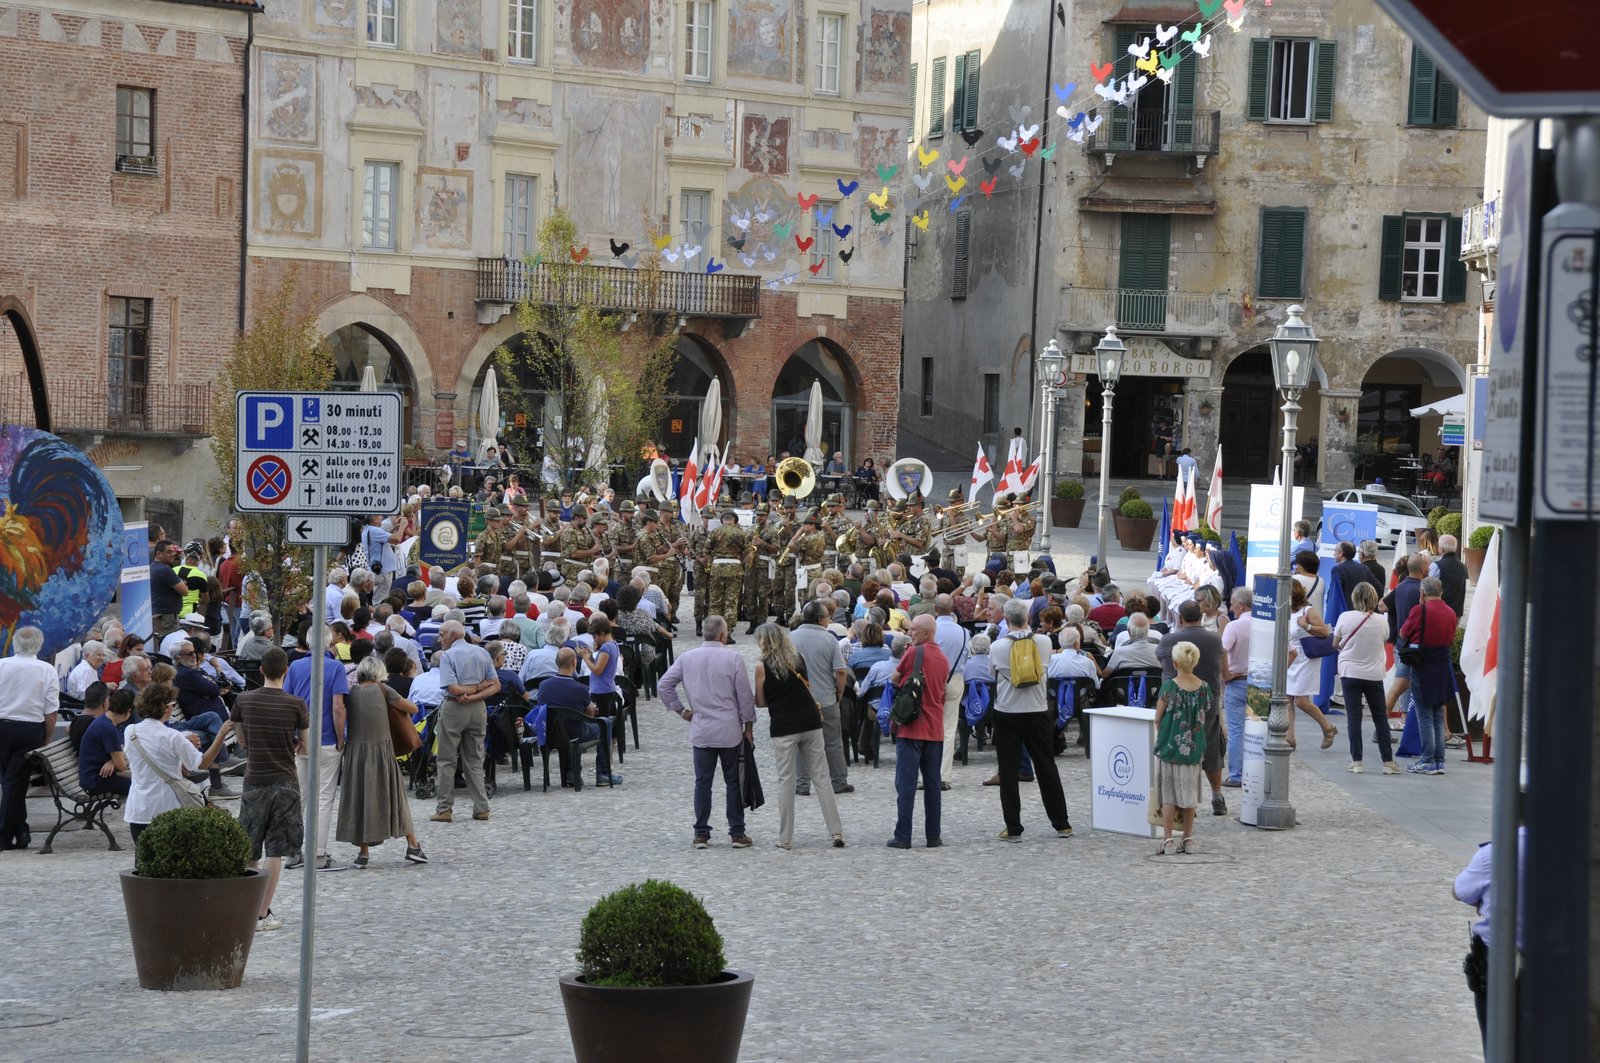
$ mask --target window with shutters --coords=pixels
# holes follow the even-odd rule
[[[952,131],[957,132],[977,130],[978,126],[978,109],[980,82],[981,55],[978,50],[956,56],[953,97],[950,122]]]
[[[921,417],[933,417],[934,409],[933,382],[934,359],[925,356],[921,361],[920,412]]]
[[[1264,38],[1252,40],[1248,87],[1247,116],[1250,120],[1293,124],[1332,122],[1338,42],[1293,38]]]
[[[844,225],[844,218],[838,214],[838,203],[819,201],[812,209],[814,243],[809,250],[809,265],[817,268],[812,277],[819,281],[832,281],[835,275],[834,264],[837,247],[836,233],[832,226],[837,225],[842,229]],[[821,220],[825,217],[829,220],[826,224]]]
[[[930,95],[928,137],[931,139],[943,136],[945,127],[944,105],[947,57],[938,57],[933,60],[930,82]]]
[[[1307,212],[1302,208],[1262,208],[1258,259],[1257,295],[1263,298],[1297,299],[1303,297],[1303,276],[1305,256],[1305,235]]]
[[[817,92],[825,94],[838,95],[840,91],[840,57],[844,23],[844,16],[835,14],[823,14],[818,16]]]
[[[966,299],[968,291],[968,269],[971,216],[971,211],[959,211],[956,216],[954,265],[951,294],[951,299]]]
[[[1408,125],[1423,127],[1454,127],[1457,123],[1459,94],[1457,87],[1427,54],[1413,46],[1408,107]]]
[[[999,432],[1000,420],[999,414],[1000,402],[1000,373],[985,373],[983,379],[982,428],[982,434],[992,434]]]
[[[1402,250],[1401,290],[1403,301],[1441,301],[1443,281],[1444,233],[1447,223],[1445,218],[1406,217]]]
[[[1380,261],[1379,296],[1382,300],[1417,302],[1463,302],[1466,296],[1466,266],[1459,260],[1460,228],[1453,215],[1430,213],[1407,214],[1382,218],[1382,247]]]
[[[1143,330],[1165,330],[1170,259],[1170,215],[1128,213],[1121,215],[1121,241],[1119,251],[1119,283],[1117,324],[1119,328]]]
[[[917,127],[917,111],[918,97],[917,93],[918,83],[918,64],[912,63],[909,68],[909,79],[910,113],[907,121],[908,137],[908,142],[914,143],[916,139],[915,131]]]

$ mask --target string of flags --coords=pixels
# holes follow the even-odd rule
[[[958,159],[942,155],[941,148],[918,144],[914,151],[915,169],[902,175],[902,165],[882,163],[858,179],[835,178],[839,204],[824,205],[818,192],[795,194],[798,215],[813,214],[812,235],[800,235],[797,216],[765,202],[729,214],[724,258],[706,246],[712,232],[706,222],[693,223],[682,238],[667,233],[644,240],[670,265],[686,268],[702,264],[705,275],[722,273],[734,264],[762,275],[770,291],[790,285],[805,272],[817,277],[834,257],[847,266],[869,233],[882,245],[891,241],[897,211],[921,232],[928,232],[939,199],[952,216],[973,201],[974,192],[987,203],[997,194],[1021,189],[1031,160],[1052,161],[1064,140],[1083,146],[1106,122],[1109,107],[1127,107],[1153,79],[1169,85],[1181,64],[1211,57],[1214,30],[1223,26],[1240,33],[1248,9],[1258,3],[1271,6],[1272,0],[1193,0],[1196,12],[1169,25],[1158,23],[1153,33],[1127,46],[1133,69],[1121,77],[1114,77],[1120,56],[1089,64],[1090,84],[1051,82],[1051,94],[1041,103],[1065,123],[1065,132],[1049,142],[1031,104],[1011,105],[1007,112],[1013,124],[987,147],[978,147],[989,135],[983,128],[958,131],[969,152]],[[857,241],[796,270],[787,268],[795,256],[809,255],[819,234],[829,233],[839,245],[854,236]],[[864,192],[870,229],[866,233],[843,217],[844,204],[871,185],[874,175],[879,189]],[[640,261],[634,242],[608,237],[611,265],[635,269]],[[572,263],[588,262],[591,249],[573,246],[567,249]],[[1007,176],[1017,184],[1001,187]],[[902,193],[904,202],[898,200],[892,188]]]

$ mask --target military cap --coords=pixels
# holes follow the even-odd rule
[[[959,501],[961,498],[961,492],[960,488],[951,488],[948,494],[948,498],[952,501]]]
[[[731,508],[724,508],[719,515],[721,520],[725,521],[738,519],[737,513]]]
[[[620,512],[625,513],[632,513],[636,511],[636,504],[631,500],[624,500],[620,505]]]
[[[755,508],[755,513],[758,515],[767,515],[770,511],[770,505],[766,502],[759,502]]]
[[[502,518],[502,514],[499,508],[495,507],[487,507],[484,511],[485,519],[490,521],[497,520]]]
[[[814,509],[810,509],[806,511],[801,523],[812,524],[820,524],[821,519],[818,510]]]

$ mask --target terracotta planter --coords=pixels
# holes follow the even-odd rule
[[[1069,499],[1053,498],[1050,503],[1052,526],[1071,528],[1079,528],[1085,505],[1085,499]]]
[[[1476,581],[1479,577],[1487,551],[1483,548],[1474,548],[1470,547],[1463,548],[1464,562],[1470,579]]]
[[[724,970],[721,981],[699,986],[648,988],[617,988],[588,985],[577,973],[560,976],[560,989],[577,1063],[638,1063],[641,1059],[660,1063],[737,1063],[753,982],[753,973]]]
[[[1150,550],[1155,535],[1159,526],[1159,521],[1155,518],[1131,518],[1119,515],[1116,522],[1117,538],[1122,549],[1132,552],[1142,552]]]
[[[141,988],[164,990],[214,990],[239,987],[256,931],[258,915],[268,887],[268,878],[255,870],[236,878],[201,880],[145,878],[125,869],[121,874],[122,891]]]

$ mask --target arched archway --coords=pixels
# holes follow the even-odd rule
[[[563,402],[577,400],[582,397],[572,381],[564,381],[560,366],[542,354],[535,354],[534,345],[545,347],[546,341],[538,334],[518,332],[502,340],[496,347],[503,346],[510,352],[516,378],[515,385],[505,379],[505,372],[494,357],[485,358],[478,366],[469,392],[466,418],[457,417],[457,438],[468,440],[469,447],[476,451],[479,436],[477,418],[487,377],[491,368],[496,370],[502,397],[501,405],[502,437],[522,466],[535,468],[542,457],[545,433],[560,431],[564,421]],[[520,392],[520,403],[506,400],[507,391]]]
[[[1368,480],[1381,476],[1388,485],[1407,491],[1416,480],[1418,459],[1431,458],[1438,446],[1442,417],[1413,418],[1410,409],[1465,393],[1466,372],[1459,362],[1444,353],[1426,348],[1401,348],[1378,357],[1363,374],[1353,461],[1358,478]]]
[[[379,390],[400,392],[403,402],[403,438],[408,441],[414,439],[414,411],[417,399],[415,382],[408,360],[391,337],[366,323],[357,323],[341,327],[325,339],[334,360],[334,376],[329,388],[333,390],[359,390],[365,369],[371,367]]]
[[[1254,480],[1269,480],[1282,459],[1282,400],[1276,388],[1269,347],[1263,344],[1242,351],[1229,361],[1222,376],[1221,417],[1218,434],[1227,476]],[[1318,438],[1323,389],[1328,386],[1325,369],[1317,362],[1311,382],[1299,399],[1298,442],[1303,448],[1313,445]],[[1321,471],[1300,469],[1296,474],[1297,481],[1321,479]]]
[[[331,347],[333,336],[354,325],[378,343],[391,361],[398,360],[411,388],[405,395],[406,440],[414,439],[418,420],[414,406],[427,410],[434,402],[435,386],[429,354],[420,336],[403,313],[369,293],[349,293],[328,303],[318,312],[317,327],[321,336],[328,337]],[[384,386],[385,369],[374,363],[380,386]],[[356,368],[356,380],[359,385],[361,365]]]
[[[844,453],[847,463],[853,460],[854,425],[857,396],[853,376],[843,354],[833,345],[822,339],[813,339],[800,346],[785,363],[774,383],[771,410],[771,449],[774,454],[786,451],[798,457],[805,452],[804,436],[812,382],[821,382],[823,405],[821,448],[828,456],[837,451]]]
[[[32,325],[24,307],[12,297],[0,297],[0,370],[4,375],[3,392],[0,397],[4,405],[2,420],[12,423],[27,424],[48,431],[52,428],[47,385],[42,360]]]
[[[703,337],[686,333],[678,336],[675,342],[675,359],[667,388],[678,400],[666,410],[656,438],[657,443],[671,455],[680,458],[686,455],[697,437],[706,398],[712,379],[720,381],[722,416],[721,438],[732,441],[736,436],[734,418],[736,408],[733,379],[716,347]],[[702,447],[711,445],[712,441],[701,439]]]

